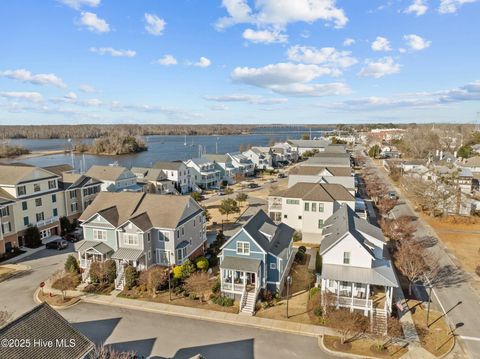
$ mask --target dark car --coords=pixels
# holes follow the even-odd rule
[[[64,235],[63,239],[64,239],[72,243],[77,242],[82,239],[83,239],[83,232],[81,231],[76,231],[74,232],[68,233]]]
[[[286,174],[282,173],[280,173],[276,176],[279,178],[286,178],[287,177]]]
[[[59,250],[64,249],[68,247],[68,243],[66,240],[62,239],[56,239],[46,243],[45,247],[48,249],[55,249]]]
[[[253,188],[257,188],[260,186],[256,183],[249,183],[248,186],[248,188],[255,189]]]

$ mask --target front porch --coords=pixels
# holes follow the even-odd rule
[[[77,251],[79,260],[80,268],[83,270],[82,275],[82,281],[86,281],[89,279],[89,275],[90,267],[92,262],[102,262],[110,258],[111,254],[113,253],[113,249],[109,246],[102,242],[94,241],[87,241],[85,240],[75,244],[75,250]]]

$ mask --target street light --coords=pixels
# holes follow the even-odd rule
[[[286,312],[287,320],[289,317],[288,306],[289,298],[290,286],[292,281],[292,277],[289,275],[287,278],[287,297],[286,308]]]

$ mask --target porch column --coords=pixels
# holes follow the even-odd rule
[[[225,269],[221,269],[220,272],[220,278],[221,288],[221,292],[223,292],[223,283],[224,273]]]
[[[366,293],[366,304],[365,306],[366,308],[364,312],[365,315],[368,315],[368,310],[369,312],[370,308],[368,304],[370,293],[370,284],[367,284]]]
[[[354,303],[354,288],[355,284],[353,281],[351,284],[351,306],[350,311],[354,312],[353,311]]]
[[[339,298],[340,294],[339,296],[340,288],[340,283],[339,281],[335,281],[337,286],[337,309],[339,306]]]

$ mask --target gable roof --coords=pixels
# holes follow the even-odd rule
[[[314,175],[318,175],[325,170],[329,172],[334,176],[351,176],[352,172],[350,168],[346,167],[336,167],[332,166],[326,167],[318,166],[298,166],[294,168],[288,173],[291,175],[307,175],[305,176]]]
[[[224,163],[229,162],[231,161],[230,157],[226,154],[203,154],[202,157],[210,161],[214,161],[218,163]]]
[[[5,185],[14,185],[29,181],[40,180],[50,178],[59,177],[57,175],[47,170],[40,167],[30,166],[20,165],[22,164],[14,165],[0,165],[0,184]]]
[[[154,165],[153,167],[158,169],[167,170],[179,170],[184,164],[183,162],[179,161],[165,162],[167,161],[157,161]]]
[[[324,151],[325,152],[320,152],[316,153],[313,157],[318,158],[350,158],[350,154],[344,151],[340,152]]]
[[[298,198],[306,200],[326,202],[343,201],[353,201],[355,200],[351,193],[343,186],[339,184],[319,183],[308,183],[300,182],[287,189],[274,194],[275,197],[292,198]]]
[[[66,172],[70,172],[74,170],[72,166],[68,164],[61,164],[59,165],[55,165],[43,167],[44,169],[53,173],[59,176]]]
[[[349,157],[327,156],[323,156],[321,157],[311,157],[306,161],[301,163],[301,166],[312,166],[333,167],[339,166],[346,167],[350,167],[350,159]]]
[[[288,143],[298,147],[311,148],[323,148],[328,146],[331,142],[332,141],[324,139],[320,139],[318,140],[289,140],[287,141]]]
[[[0,350],[2,358],[18,359],[23,358],[40,358],[61,359],[66,358],[77,359],[84,358],[94,347],[94,343],[76,329],[61,315],[46,303],[42,303],[0,329],[0,337],[7,339],[32,338],[36,338],[40,335],[42,340],[55,342],[58,339],[74,340],[75,346],[59,346],[53,345],[52,347],[44,346],[3,346]]]
[[[120,166],[115,166],[93,165],[86,173],[86,175],[95,178],[99,180],[114,181],[118,180],[124,172],[129,170],[127,168]]]
[[[160,181],[166,178],[166,174],[164,173],[162,169],[157,168],[139,167],[132,167],[131,170],[135,175],[140,174],[142,174],[144,179],[152,181]]]

